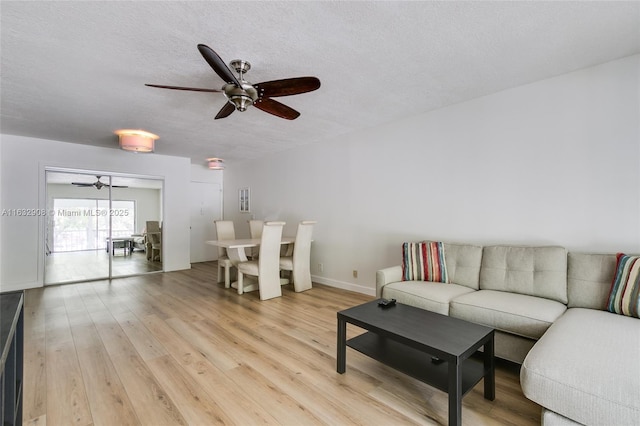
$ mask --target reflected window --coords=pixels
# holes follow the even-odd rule
[[[109,201],[100,199],[62,198],[53,198],[54,213],[52,238],[53,252],[61,252],[106,249],[109,232]],[[112,204],[111,215],[113,229],[112,233],[114,237],[128,237],[135,233],[135,201],[125,200],[113,200]]]

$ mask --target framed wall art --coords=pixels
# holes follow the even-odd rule
[[[239,190],[239,208],[240,212],[250,212],[250,189],[248,188],[242,188],[240,189]]]

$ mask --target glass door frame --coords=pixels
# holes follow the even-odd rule
[[[64,281],[47,282],[46,275],[46,259],[48,247],[47,235],[49,231],[50,214],[54,214],[49,209],[49,190],[48,186],[49,182],[49,173],[65,173],[83,175],[97,175],[101,176],[101,181],[108,185],[108,207],[109,211],[113,211],[113,200],[112,181],[114,177],[159,181],[161,185],[160,194],[159,217],[163,220],[165,193],[164,195],[165,183],[163,177],[130,173],[125,173],[68,168],[54,167],[44,167],[44,205],[47,212],[47,216],[42,218],[40,235],[42,246],[42,255],[43,261],[40,269],[44,286],[85,282],[103,280],[110,280],[116,278],[123,278],[164,272],[164,260],[160,270],[113,276],[113,251],[108,249],[108,275],[94,278]],[[108,214],[109,219],[108,224],[108,237],[111,242],[113,227],[113,218],[111,214]],[[164,232],[161,237],[164,241]],[[165,225],[163,221],[163,229]]]

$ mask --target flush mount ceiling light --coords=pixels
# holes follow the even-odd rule
[[[225,166],[224,167],[224,162],[222,159],[213,157],[215,158],[209,158],[207,159],[208,163],[208,168],[214,170],[224,170]]]
[[[114,131],[119,137],[120,148],[127,151],[146,153],[154,152],[154,141],[160,137],[152,133],[141,130],[129,129],[121,129]]]

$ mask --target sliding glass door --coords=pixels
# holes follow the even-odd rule
[[[94,175],[71,174],[64,176],[47,172],[47,208],[48,212],[45,240],[45,284],[109,278],[109,258],[97,250],[100,244],[100,228],[103,233],[108,231],[108,227],[96,212],[99,202],[108,202],[108,198],[104,200],[104,190],[88,183],[97,181]],[[68,182],[63,183],[61,178],[67,178]]]
[[[47,207],[49,212],[45,228],[45,284],[52,284],[92,280],[162,271],[162,260],[160,256],[150,258],[151,248],[146,231],[146,221],[161,222],[162,210],[162,180],[125,176],[48,170],[47,175]]]
[[[162,204],[162,181],[159,180],[113,176],[111,190],[112,198],[110,212],[111,235],[112,241],[110,252],[112,262],[111,277],[120,277],[162,271],[161,244]],[[154,244],[155,238],[160,242]],[[156,234],[156,223],[158,230]]]

